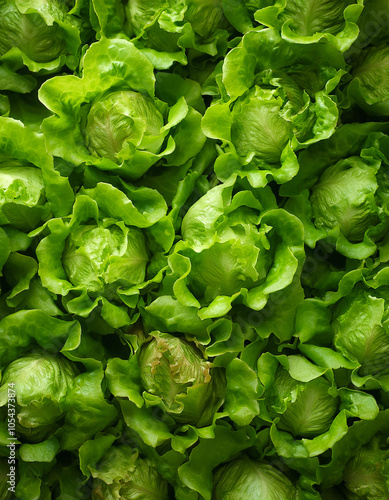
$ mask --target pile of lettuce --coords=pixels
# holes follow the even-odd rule
[[[0,0],[0,500],[386,500],[389,495],[389,0]]]

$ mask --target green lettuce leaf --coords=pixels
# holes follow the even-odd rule
[[[22,93],[28,92],[36,86],[36,79],[30,75],[24,75],[17,72],[27,67],[30,72],[47,74],[58,71],[65,65],[73,71],[78,65],[81,53],[81,45],[88,36],[88,30],[85,26],[86,22],[70,12],[66,3],[54,0],[48,2],[40,1],[25,1],[14,0],[10,1],[2,1],[0,8],[0,89],[11,90]]]
[[[204,320],[223,316],[233,309],[235,302],[260,312],[271,299],[272,294],[283,291],[287,294],[297,293],[294,285],[288,289],[298,275],[304,256],[304,252],[301,243],[302,236],[300,222],[281,209],[273,209],[274,199],[268,189],[257,189],[251,188],[235,192],[239,185],[232,177],[229,181],[212,189],[190,208],[182,222],[182,232],[183,240],[177,243],[168,259],[169,270],[162,282],[161,295],[174,295],[181,305],[192,309],[197,307],[199,317]],[[293,316],[297,303],[292,299],[288,310],[288,317]],[[288,302],[287,297],[283,296],[274,300]],[[286,318],[282,318],[278,325],[281,330]],[[299,290],[297,296],[298,301],[302,299]],[[285,228],[293,226],[293,232]],[[271,321],[272,328],[277,324]],[[150,314],[151,303],[147,310]]]
[[[325,46],[293,46],[282,40],[273,29],[259,31],[249,31],[242,39],[238,46],[228,53],[223,64],[220,87],[221,99],[213,102],[206,112],[202,122],[203,130],[208,137],[221,141],[220,155],[215,164],[215,171],[220,180],[225,181],[232,173],[241,172],[254,187],[264,186],[272,178],[281,184],[287,182],[297,174],[299,167],[295,151],[332,136],[339,116],[336,102],[330,95],[344,72],[344,63],[335,51]],[[236,67],[243,68],[237,74]],[[306,60],[311,62],[308,70]]]
[[[85,163],[107,171],[117,173],[128,179],[136,180],[160,160],[168,166],[181,166],[202,149],[205,139],[200,129],[200,114],[186,104],[185,98],[181,97],[171,107],[154,97],[155,78],[152,64],[132,43],[125,40],[113,40],[103,39],[91,45],[83,58],[83,74],[82,78],[72,75],[54,77],[43,84],[39,92],[39,99],[56,115],[45,119],[42,125],[48,147],[51,153],[62,158],[76,166]],[[187,133],[191,133],[191,143],[188,149]]]
[[[187,53],[193,52],[195,56],[199,53],[211,56],[224,55],[227,48],[226,42],[229,35],[228,30],[230,26],[224,14],[222,0],[214,0],[210,2],[189,0],[168,2],[164,1],[149,1],[143,0],[120,2],[113,0],[106,2],[99,0],[92,0],[96,20],[95,28],[99,36],[105,36],[109,38],[127,37],[137,45],[157,69],[167,69],[176,62],[183,64],[188,64]]]
[[[10,224],[17,229],[28,231],[33,229],[52,215],[56,216],[67,215],[73,201],[74,195],[68,180],[60,175],[54,168],[52,156],[47,153],[42,136],[35,133],[26,127],[19,121],[1,116],[0,121],[1,141],[0,168],[0,223],[5,224]]]
[[[78,195],[75,202],[71,218],[53,219],[48,222],[47,229],[51,232],[41,240],[37,248],[39,267],[38,272],[44,287],[55,294],[64,296],[63,303],[68,312],[86,317],[101,303],[103,319],[114,328],[119,328],[132,322],[124,304],[134,308],[141,289],[147,286],[147,266],[150,260],[149,251],[145,248],[162,245],[169,247],[171,227],[168,220],[164,235],[158,242],[154,240],[152,228],[149,231],[150,240],[142,230],[160,222],[166,211],[166,205],[161,195],[147,188],[132,189],[128,186],[127,197],[121,190],[100,182],[96,187]],[[151,282],[160,280],[157,267],[157,274],[150,277]],[[149,203],[154,200],[155,208]]]
[[[340,1],[328,0],[310,0],[306,2],[299,0],[268,1],[266,6],[255,13],[255,20],[269,27],[277,28],[285,40],[292,43],[305,44],[318,43],[324,39],[343,52],[347,50],[357,38],[359,32],[357,22],[363,8],[363,1],[345,0]]]

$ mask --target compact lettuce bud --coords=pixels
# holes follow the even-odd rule
[[[191,260],[193,277],[190,287],[196,297],[204,296],[206,303],[211,303],[217,296],[232,296],[243,288],[251,289],[263,282],[272,263],[272,252],[267,251],[266,246],[267,241],[265,235],[266,229],[254,234],[248,234],[246,241],[244,233],[233,242],[216,243],[210,248],[198,253],[193,253]]]
[[[234,188],[239,186],[232,179],[211,189],[190,207],[182,222],[181,233],[183,239],[175,245],[176,252],[169,256],[168,262],[174,276],[181,283],[173,289],[177,299],[184,305],[201,308],[201,317],[220,317],[232,309],[234,300],[256,310],[262,309],[266,304],[269,294],[287,288],[298,269],[299,261],[303,256],[301,242],[302,236],[300,222],[282,209],[272,209],[275,205],[273,195],[270,191],[254,192],[244,189],[234,193]],[[255,196],[262,197],[265,208]],[[166,285],[170,287],[171,277],[166,279]],[[275,275],[283,276],[281,280],[274,280]],[[287,224],[292,229],[285,231]]]
[[[307,37],[312,36],[318,33],[330,33],[334,35],[338,34],[344,29],[345,23],[344,12],[347,6],[353,4],[355,0],[349,0],[329,1],[324,5],[308,0],[306,10],[299,8],[298,2],[292,1],[286,2],[286,6],[280,17],[283,22],[287,24],[292,33],[298,36]]]
[[[352,459],[348,463],[344,472],[344,483],[347,489],[347,500],[377,500],[389,498],[389,483],[388,479],[389,451],[387,450],[362,447]]]
[[[232,113],[231,139],[236,148],[238,155],[242,157],[253,157],[257,161],[272,164],[276,164],[280,162],[281,155],[284,149],[292,135],[293,125],[282,117],[282,100],[275,98],[263,98],[258,91],[252,91],[248,96],[243,99],[238,100],[234,105]]]
[[[161,398],[163,404],[166,410],[177,422],[203,426],[210,423],[214,414],[223,403],[225,382],[223,372],[217,368],[211,368],[211,363],[205,360],[199,350],[188,342],[168,334],[156,332],[152,341],[142,347],[139,357],[139,362],[141,378],[144,387],[148,392]]]
[[[123,445],[110,448],[98,465],[96,470],[93,474],[95,478],[93,483],[92,500],[169,500],[168,487],[168,483],[160,475],[154,466],[152,462],[148,459],[139,458],[137,452],[127,445]]]
[[[332,326],[335,334],[334,343],[337,349],[350,360],[357,361],[360,365],[359,374],[363,376],[372,375],[379,380],[381,376],[385,377],[389,368],[389,350],[387,320],[388,322],[388,291],[387,286],[380,286],[375,290],[366,288],[358,284],[349,294],[337,303],[334,312]]]
[[[13,1],[0,1],[0,57],[14,47],[18,48],[32,60],[38,63],[45,63],[54,60],[65,51],[66,45],[61,29],[56,23],[51,26],[47,25],[44,19],[38,13],[23,14],[18,10]]]
[[[104,291],[105,287],[115,283],[127,286],[140,283],[144,280],[148,255],[145,245],[145,239],[140,229],[113,223],[107,219],[107,223],[81,225],[69,234],[62,257],[63,267],[70,282],[75,286],[86,286],[89,292]]]
[[[17,424],[17,433],[27,438],[40,440],[46,436],[48,432],[55,428],[55,424],[64,414],[64,402],[66,397],[73,385],[73,380],[77,373],[75,366],[61,355],[38,351],[21,357],[10,363],[4,372],[0,389],[0,406],[7,405],[9,384],[13,384],[13,390],[15,391]]]
[[[164,124],[163,116],[156,105],[156,101],[137,92],[127,90],[110,93],[95,102],[88,113],[85,131],[85,141],[90,153],[95,156],[108,158],[116,163],[118,160],[117,156],[127,141],[136,148],[154,153],[158,152],[163,142],[165,136],[161,130]]]
[[[21,230],[30,230],[36,227],[39,221],[47,217],[50,212],[46,204],[45,191],[45,186],[40,169],[27,162],[9,158],[0,158],[0,224],[10,224]]]
[[[98,42],[90,46],[84,55],[82,77],[66,75],[47,80],[39,89],[39,98],[49,110],[58,110],[51,117],[45,118],[42,124],[48,151],[75,165],[86,164],[100,169],[118,173],[123,179],[137,180],[161,159],[165,165],[180,166],[199,153],[206,141],[201,129],[201,113],[187,103],[192,101],[183,79],[177,75],[173,80],[182,80],[184,86],[180,92],[175,92],[175,83],[156,84],[153,65],[137,44],[124,39],[122,34],[116,39],[104,37]],[[200,95],[200,87],[197,85],[194,105],[204,107]],[[66,95],[59,90],[63,82],[67,90]],[[99,2],[99,11],[105,2]],[[54,115],[60,116],[59,123]],[[188,89],[197,84],[189,84]],[[72,132],[66,134],[65,129]]]
[[[331,396],[328,392],[331,386],[326,380],[319,378],[306,383],[300,390],[295,401],[288,403],[286,411],[282,415],[277,427],[283,430],[290,432],[295,436],[300,436],[308,438],[314,437],[326,432],[329,428],[338,409],[339,398]]]
[[[130,0],[125,7],[127,26],[128,31],[137,36],[147,32],[147,46],[156,50],[164,50],[168,52],[176,52],[179,47],[177,43],[182,33],[184,24],[189,24],[198,43],[212,43],[217,34],[217,31],[226,29],[230,25],[224,16],[222,0],[186,0],[182,1],[176,0],[169,2],[169,9],[165,9],[159,0]]]
[[[159,194],[156,198],[152,190],[147,190],[142,195],[139,206],[141,212],[123,192],[105,183],[100,183],[95,187],[77,196],[71,218],[53,219],[47,224],[51,234],[44,237],[37,246],[36,252],[39,263],[39,273],[43,286],[52,292],[63,296],[64,307],[71,313],[87,317],[100,303],[103,308],[102,315],[115,329],[129,324],[130,319],[126,309],[121,306],[123,302],[127,304],[126,297],[131,296],[130,308],[134,307],[140,289],[145,285],[146,271],[150,261],[150,255],[160,245],[150,240],[147,228],[155,222],[147,220],[149,210],[155,211],[151,218],[158,220],[166,211],[166,205]],[[147,279],[154,279],[153,269]],[[93,199],[88,195],[95,196],[99,204]],[[103,206],[104,212],[99,210],[99,206]],[[160,270],[156,264],[156,274]],[[161,238],[167,238],[164,233]],[[133,226],[138,224],[141,228]]]
[[[241,457],[226,464],[217,469],[214,475],[214,486],[212,500],[224,500],[228,498],[234,499],[267,500],[293,500],[297,498],[296,489],[288,478],[276,468],[270,465],[260,461],[255,461],[246,456]]]
[[[311,190],[311,203],[314,222],[317,228],[323,228],[329,230],[339,225],[344,236],[351,242],[362,242],[366,230],[379,222],[378,211],[374,196],[378,187],[376,176],[379,165],[375,163],[369,164],[358,157],[351,157],[335,164],[325,170],[318,182]]]
[[[363,8],[356,0],[327,0],[323,1],[305,0],[303,4],[298,0],[287,0],[281,3],[274,1],[255,1],[245,0],[251,4],[255,4],[259,10],[255,14],[255,20],[269,27],[277,29],[286,41],[299,44],[316,43],[323,40],[336,47],[339,51],[344,52],[349,49],[358,36],[358,29],[357,20]]]

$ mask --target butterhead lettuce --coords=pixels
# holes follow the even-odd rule
[[[151,190],[145,190],[159,205],[159,209],[147,214],[139,211],[142,205],[136,207],[124,193],[110,185],[99,183],[95,188],[87,190],[76,199],[71,218],[53,219],[37,231],[44,235],[37,248],[37,254],[39,262],[39,272],[43,285],[49,290],[64,297],[64,305],[69,312],[86,317],[101,303],[104,310],[103,317],[114,327],[130,324],[130,318],[126,310],[120,303],[135,304],[140,290],[146,283],[148,276],[146,272],[151,259],[146,248],[148,239],[142,229],[149,228],[163,217],[166,210],[166,206],[161,196]],[[117,196],[118,205],[109,207],[103,200],[107,190],[112,193],[112,188]],[[149,242],[162,250],[164,244],[169,245],[169,232],[165,241],[154,241],[152,231]],[[121,220],[117,217],[127,219],[127,225]],[[159,280],[158,274],[149,278]],[[104,209],[100,211],[99,205]]]
[[[157,163],[170,166],[181,166],[199,152],[206,140],[200,128],[201,115],[194,109],[188,106],[184,97],[180,98],[171,106],[155,97],[155,80],[152,63],[131,43],[125,40],[113,40],[103,39],[90,47],[83,59],[83,74],[81,78],[73,75],[59,76],[46,82],[40,89],[40,100],[56,115],[45,119],[42,126],[50,152],[77,166],[85,163],[135,181]],[[191,137],[190,142],[186,136],[187,130]],[[72,103],[69,107],[69,98]]]
[[[204,115],[203,128],[207,136],[220,142],[219,157],[215,164],[215,171],[220,179],[224,181],[234,172],[243,172],[254,187],[264,186],[271,178],[280,183],[285,183],[295,176],[299,168],[295,151],[333,135],[338,117],[337,106],[330,94],[337,85],[342,74],[343,63],[331,48],[325,45],[303,46],[291,46],[279,37],[275,29],[265,29],[260,31],[250,31],[242,39],[238,46],[229,52],[224,61],[219,80],[220,99],[213,102]],[[303,68],[310,73],[308,78],[301,72]],[[235,70],[238,65],[243,68],[238,75]]]
[[[389,247],[388,0],[0,0],[0,498],[6,500],[251,500],[385,500],[388,496],[389,379]]]

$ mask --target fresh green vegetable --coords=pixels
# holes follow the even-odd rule
[[[144,459],[137,457],[137,453],[127,445],[110,448],[97,465],[96,470],[91,473],[95,479],[93,484],[92,497],[93,500],[116,500],[120,499],[127,500],[168,500],[168,484],[158,473],[154,466],[148,459]]]
[[[223,400],[224,385],[223,375],[220,369],[211,369],[211,364],[202,359],[202,355],[193,346],[170,335],[160,333],[155,335],[152,341],[141,348],[139,359],[140,376],[143,387],[151,394],[161,399],[162,404],[166,412],[172,416],[177,422],[195,424],[203,426],[211,422],[213,415],[220,406]]]
[[[389,1],[381,0],[0,0],[0,500],[243,500],[383,500],[388,498],[389,384],[389,128],[388,121]]]
[[[246,496],[255,499],[267,498],[271,500],[281,499],[290,500],[297,498],[293,485],[286,476],[276,468],[268,464],[252,460],[245,455],[219,468],[215,473],[215,477],[214,496],[215,500],[226,498],[236,498]]]
[[[8,388],[9,383],[15,384],[14,388],[16,395],[17,407],[18,433],[25,436],[29,440],[41,440],[52,430],[53,426],[64,414],[63,403],[66,397],[73,387],[73,380],[77,374],[76,369],[67,359],[39,351],[17,359],[11,363],[4,372],[0,389],[0,406],[7,404]]]
[[[353,499],[364,498],[368,499],[383,498],[389,494],[389,489],[387,471],[388,450],[378,448],[378,443],[374,443],[372,448],[362,447],[346,466],[344,478],[347,494],[347,498]]]

